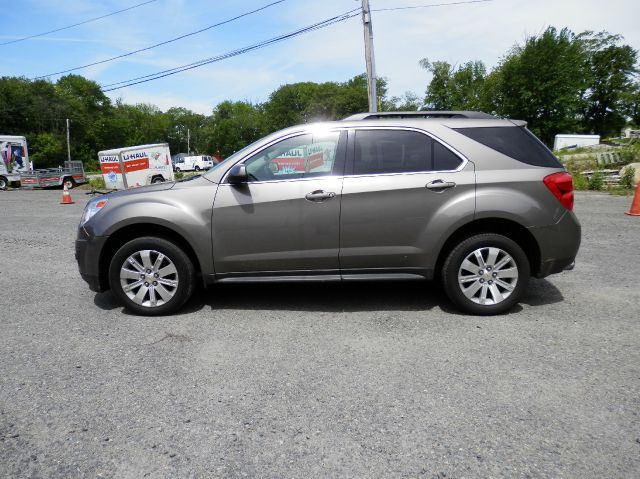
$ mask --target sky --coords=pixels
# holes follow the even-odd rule
[[[430,75],[419,66],[419,59],[445,60],[454,65],[480,59],[490,68],[495,66],[512,46],[544,31],[548,26],[567,27],[576,32],[591,30],[621,34],[627,44],[640,51],[640,2],[632,0],[502,0],[387,11],[374,11],[380,9],[449,3],[462,0],[371,0],[375,61],[378,75],[387,79],[390,96],[400,96],[409,90],[423,97]],[[362,18],[357,17],[261,49],[174,75],[106,93],[114,100],[119,98],[126,103],[151,103],[163,110],[173,107],[183,107],[209,115],[215,105],[225,100],[263,102],[281,85],[301,81],[345,81],[365,71]],[[43,36],[0,46],[0,76],[47,77],[53,81],[60,77],[52,73],[117,56],[203,28],[272,3],[277,0],[156,0],[145,5],[86,24]],[[167,45],[74,72],[104,85],[145,75],[219,55],[281,35],[357,8],[361,0],[286,0],[256,13]],[[139,4],[144,0],[0,0],[4,19],[0,37],[2,43],[77,23]]]

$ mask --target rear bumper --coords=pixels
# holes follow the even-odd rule
[[[535,238],[540,248],[540,263],[535,275],[538,278],[543,278],[549,275],[573,269],[581,241],[581,226],[573,212],[568,211],[556,224],[550,226],[529,228],[529,230]]]
[[[99,237],[89,237],[84,229],[81,226],[75,244],[75,256],[82,279],[88,283],[90,289],[95,292],[102,292],[109,289],[107,282],[102,279],[100,268],[100,259],[103,248],[108,238],[107,236]]]

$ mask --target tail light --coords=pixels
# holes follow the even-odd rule
[[[572,212],[574,203],[573,183],[571,175],[566,172],[558,172],[545,177],[543,181],[546,186],[551,192],[561,203],[564,207]]]

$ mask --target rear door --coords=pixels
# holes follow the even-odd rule
[[[475,181],[474,166],[453,149],[422,131],[409,129],[374,128],[351,131],[349,135],[349,159],[342,192],[340,258],[341,270],[344,278],[355,277],[362,274],[392,274],[430,276],[435,262],[436,247],[445,233],[460,219],[472,217],[475,209]]]
[[[256,153],[244,161],[250,180],[241,185],[232,185],[223,181],[218,188],[213,209],[213,245],[216,275],[222,277],[265,275],[339,275],[338,259],[340,202],[346,144],[346,132],[331,131],[293,136],[283,139]]]

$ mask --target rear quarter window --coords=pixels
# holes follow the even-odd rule
[[[528,130],[523,127],[511,126],[505,127],[493,127],[459,128],[453,130],[464,135],[471,139],[523,163],[534,166],[545,167],[562,168],[562,164],[558,160],[544,144]]]

